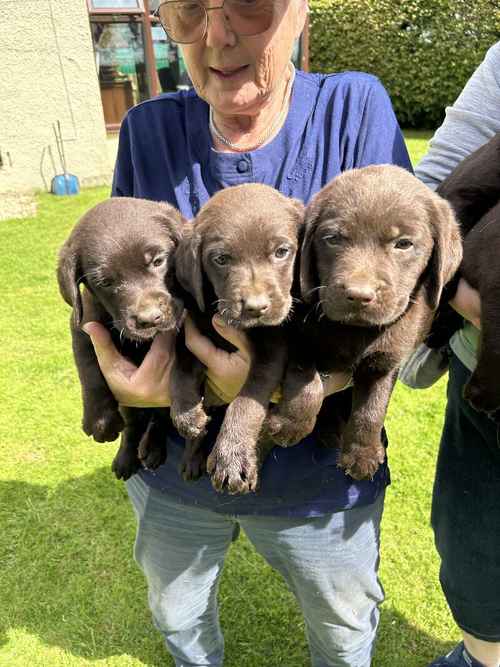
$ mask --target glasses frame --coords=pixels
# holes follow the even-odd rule
[[[226,2],[226,0],[222,0],[222,4],[211,7],[206,7],[201,0],[165,0],[163,3],[162,1],[152,15],[157,19],[171,41],[180,44],[193,44],[202,40],[203,40],[207,33],[209,16],[208,12],[215,10],[223,9]],[[191,41],[181,41],[173,38],[160,18],[160,10],[163,5],[175,4],[177,5],[187,3],[187,2],[199,5],[204,11],[203,31],[201,37]],[[248,37],[259,35],[267,31],[269,28],[248,34],[238,33],[234,30],[230,23],[229,19],[225,16],[227,22],[230,26],[232,31],[239,36]]]

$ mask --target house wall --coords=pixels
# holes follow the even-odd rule
[[[0,81],[0,148],[3,164],[0,168],[0,219],[23,213],[23,209],[32,191],[49,186],[54,173],[46,147],[51,146],[58,173],[62,172],[52,126],[58,119],[61,124],[68,171],[77,175],[82,185],[95,185],[110,182],[113,154],[108,147],[92,44],[86,0],[0,0],[0,55],[2,66]]]

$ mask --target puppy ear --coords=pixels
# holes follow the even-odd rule
[[[79,328],[81,324],[83,313],[82,299],[79,288],[79,284],[81,277],[81,273],[79,257],[72,243],[67,241],[60,250],[57,271],[57,278],[60,292],[65,301],[73,308],[73,319],[75,327]]]
[[[438,307],[443,289],[448,282],[452,279],[459,267],[462,259],[462,245],[459,226],[452,209],[448,202],[438,195],[433,194],[429,210],[434,240],[434,246],[428,268],[428,274],[426,282],[428,306],[433,310]]]
[[[300,288],[302,299],[307,303],[311,303],[314,297],[312,292],[317,282],[317,276],[314,264],[315,259],[314,254],[313,240],[316,227],[316,218],[311,216],[306,216],[305,223],[305,229],[300,251]]]
[[[176,275],[182,287],[195,298],[199,309],[204,313],[205,307],[203,293],[202,248],[201,235],[195,231],[192,224],[185,224],[184,232],[175,255]]]
[[[294,198],[290,198],[290,203],[292,207],[292,213],[296,218],[299,226],[303,225],[304,221],[305,211],[306,210],[305,206],[301,200]]]
[[[187,221],[175,207],[165,202],[158,203],[158,219],[160,223],[169,233],[176,245],[180,242],[185,224],[186,225]]]

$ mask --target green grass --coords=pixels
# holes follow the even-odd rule
[[[0,226],[0,283],[3,287],[0,314],[2,335],[0,494],[0,667],[172,666],[148,614],[145,583],[131,556],[135,522],[123,486],[109,473],[115,445],[96,445],[80,432],[80,395],[70,351],[68,311],[58,295],[54,274],[57,250],[80,214],[107,195],[107,188],[87,190],[73,199],[41,195],[36,218],[3,222]],[[439,589],[438,568],[429,522],[430,495],[444,402],[444,382],[429,390],[415,393],[399,385],[392,402],[388,422],[393,483],[388,492],[383,527],[381,573],[387,596],[382,613],[375,667],[421,667],[449,647],[458,636]],[[243,535],[231,550],[221,587],[221,614],[226,636],[227,667],[307,667],[308,657],[303,622],[295,601],[275,573],[259,558]],[[424,152],[427,135],[412,133],[409,143],[413,157]]]

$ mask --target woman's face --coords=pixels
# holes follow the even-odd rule
[[[306,13],[306,0],[275,0],[275,16],[273,24],[270,29],[263,33],[252,37],[241,37],[233,33],[224,16],[223,10],[210,11],[207,32],[203,39],[193,44],[181,45],[187,68],[197,93],[217,111],[225,115],[253,115],[259,112],[280,80],[290,59],[295,39],[299,36],[304,25]]]

